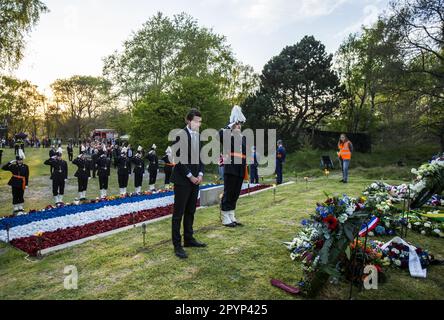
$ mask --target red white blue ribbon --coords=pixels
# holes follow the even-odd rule
[[[359,237],[363,237],[369,232],[375,229],[377,226],[380,220],[378,217],[374,216],[373,216],[371,220],[366,224],[366,223],[363,224],[359,233]]]

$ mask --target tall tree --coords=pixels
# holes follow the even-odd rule
[[[0,121],[9,128],[9,132],[13,134],[23,131],[29,131],[29,133],[36,135],[39,124],[41,120],[41,114],[45,102],[45,98],[42,94],[38,92],[37,87],[28,81],[22,81],[15,78],[4,76],[0,77]]]
[[[84,135],[88,133],[87,130],[92,129],[95,120],[109,103],[111,98],[110,93],[111,83],[105,79],[100,77],[82,76],[74,76],[68,79],[61,79],[57,80],[51,85],[55,98],[56,104],[65,110],[68,118],[67,121],[71,123],[75,129],[73,136],[79,139]]]
[[[23,53],[26,41],[25,40],[26,36],[38,22],[42,13],[48,12],[48,9],[42,1],[36,0],[2,0],[0,3],[0,70],[8,66],[13,67],[17,66],[23,57]]]
[[[149,92],[142,100],[138,102],[134,108],[130,131],[132,143],[139,144],[145,147],[149,147],[154,143],[164,150],[168,144],[168,135],[171,130],[184,127],[185,123],[184,117],[190,108],[196,108],[200,110],[202,114],[204,124],[202,130],[206,128],[218,128],[225,124],[229,118],[229,106],[226,101],[222,99],[219,93],[218,88],[211,79],[183,78],[180,82],[175,85],[169,93],[154,91]]]
[[[163,91],[170,89],[176,82],[185,77],[197,77],[222,76],[232,67],[234,60],[230,47],[226,43],[225,38],[204,27],[199,27],[196,20],[183,12],[170,18],[159,12],[149,20],[125,42],[123,52],[117,52],[104,59],[104,74],[116,87],[118,92],[129,99],[129,106],[133,106],[138,101],[150,90]]]
[[[443,89],[444,77],[444,0],[402,0],[400,1],[391,1],[391,12],[386,18],[391,32],[395,34],[399,37],[399,46],[404,56],[407,66],[409,61],[414,60],[419,56],[425,60],[423,64],[419,64],[409,65],[414,68],[408,68],[405,72],[415,72],[426,73],[440,81],[441,89]],[[426,63],[427,56],[431,56],[435,58],[436,63]]]
[[[380,95],[389,84],[393,82],[392,77],[396,72],[396,68],[401,64],[399,57],[399,51],[395,45],[395,40],[388,33],[385,24],[381,19],[371,27],[364,27],[360,33],[351,34],[341,45],[336,55],[336,65],[341,81],[344,85],[346,94],[346,98],[342,104],[342,110],[341,115],[342,121],[346,124],[345,129],[349,132],[355,132],[369,131],[371,125],[377,113],[377,106]]]
[[[288,137],[297,137],[303,128],[314,128],[327,116],[333,113],[338,107],[343,93],[343,89],[336,74],[332,68],[332,55],[326,53],[324,45],[312,36],[306,36],[296,45],[286,47],[279,55],[273,58],[265,65],[261,77],[261,89],[252,99],[248,99],[244,106],[248,115],[252,117],[255,112],[256,101],[261,101],[261,109],[266,112],[265,116],[269,119],[267,126],[276,127],[281,135]],[[262,103],[267,101],[271,104],[267,109]]]

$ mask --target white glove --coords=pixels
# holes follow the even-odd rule
[[[228,128],[232,129],[233,127],[236,123],[237,122],[232,122],[234,123],[230,123],[228,126]]]

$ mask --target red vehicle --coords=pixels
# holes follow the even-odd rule
[[[118,136],[117,132],[113,129],[96,129],[92,131],[91,136],[91,137],[93,140],[98,139],[117,139],[118,137]]]

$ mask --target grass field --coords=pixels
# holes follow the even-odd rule
[[[388,159],[376,154],[381,167],[374,168],[354,167],[351,172],[351,182],[347,185],[340,184],[338,172],[334,171],[330,179],[320,176],[317,159],[320,151],[290,155],[287,165],[287,179],[294,180],[295,184],[278,188],[276,203],[270,190],[254,196],[242,198],[239,202],[237,217],[247,226],[242,228],[228,229],[220,226],[218,207],[199,210],[195,222],[196,238],[209,244],[208,248],[189,250],[190,259],[180,262],[173,254],[170,242],[170,231],[171,223],[169,219],[148,226],[148,245],[143,249],[141,229],[137,228],[106,238],[93,241],[47,256],[43,260],[29,261],[23,252],[4,244],[0,244],[0,299],[301,299],[289,295],[269,285],[272,277],[294,285],[303,277],[300,265],[291,261],[287,250],[281,243],[291,240],[300,227],[300,220],[307,217],[314,209],[316,202],[324,200],[324,193],[359,195],[365,186],[374,181],[367,176],[385,173],[381,177],[386,178],[391,175],[396,178],[387,182],[400,183],[397,177],[405,175],[407,168],[389,167]],[[412,279],[408,272],[396,269],[387,269],[388,281],[377,290],[359,292],[355,289],[357,299],[442,299],[444,295],[444,269],[440,267],[430,267],[426,279]],[[26,197],[26,208],[41,208],[53,201],[50,192],[49,168],[41,165],[49,149],[27,150],[27,162],[31,170],[30,188]],[[406,239],[421,247],[430,249],[438,258],[444,259],[443,239],[423,237],[410,232]],[[345,282],[338,285],[329,284],[322,293],[320,299],[347,299],[349,287]],[[10,212],[10,191],[6,183],[10,175],[6,172],[0,172],[0,201],[3,215]],[[69,265],[75,265],[79,272],[79,290],[69,291],[64,289],[64,268]],[[65,198],[68,202],[76,197],[77,182],[72,176],[75,168],[70,164],[69,171],[70,179]],[[88,195],[97,195],[97,180],[90,180]],[[115,172],[110,181],[110,194],[118,191]],[[319,176],[308,183],[303,181],[302,176]],[[4,160],[12,159],[12,149],[4,153]],[[366,158],[358,154],[356,163]],[[300,166],[296,173],[292,170]]]
[[[313,179],[307,184],[301,179],[297,179],[295,184],[279,187],[275,203],[271,190],[239,200],[238,219],[246,225],[241,228],[232,229],[221,227],[217,207],[206,208],[198,211],[195,221],[196,238],[207,243],[208,249],[188,249],[189,259],[181,262],[173,254],[170,239],[170,219],[147,226],[149,239],[146,248],[142,248],[142,236],[140,227],[106,238],[93,241],[47,256],[41,260],[32,262],[25,259],[26,254],[4,244],[0,244],[0,299],[299,299],[303,297],[293,297],[271,286],[270,279],[275,278],[294,285],[302,278],[301,264],[290,261],[288,250],[281,243],[291,240],[300,227],[300,220],[307,217],[314,209],[316,202],[324,200],[324,193],[359,195],[364,187],[374,181],[352,173],[349,185],[340,184],[338,175]],[[428,268],[427,280],[410,278],[408,271],[387,268],[388,281],[376,290],[359,292],[355,289],[357,299],[444,299],[444,268],[437,266]],[[423,237],[410,232],[406,239],[419,246],[430,249],[439,259],[444,259],[444,248],[442,239]],[[77,266],[79,274],[79,290],[70,291],[63,288],[64,268],[69,265]],[[329,284],[322,293],[320,299],[347,299],[349,287],[345,282],[338,285]],[[37,204],[43,203],[48,199],[41,199]]]

